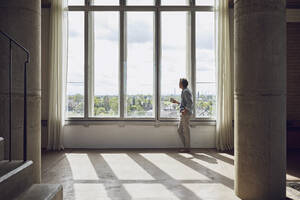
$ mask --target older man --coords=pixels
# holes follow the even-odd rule
[[[183,152],[190,152],[190,120],[191,116],[193,113],[193,97],[191,91],[187,88],[188,84],[188,83],[187,79],[183,78],[181,78],[179,82],[179,86],[182,90],[181,97],[181,103],[176,100],[172,98],[170,102],[178,104],[180,105],[180,113],[181,113],[180,117],[180,121],[179,125],[178,130],[179,135],[183,143],[184,147],[184,149],[180,151]]]

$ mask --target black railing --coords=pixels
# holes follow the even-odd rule
[[[23,135],[23,160],[26,161],[27,159],[27,63],[28,65],[30,59],[30,55],[29,51],[6,33],[0,30],[0,35],[4,36],[9,42],[9,159],[11,162],[12,158],[12,77],[13,79],[12,68],[13,54],[12,44],[14,44],[25,52],[27,57],[25,61],[24,62],[24,106]]]

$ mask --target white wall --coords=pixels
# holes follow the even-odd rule
[[[121,126],[116,123],[115,125],[92,125],[88,126],[78,125],[65,125],[63,139],[65,148],[172,148],[183,147],[177,132],[177,125],[164,125],[157,127],[150,125],[129,125]],[[202,125],[200,126],[195,126],[191,128],[191,148],[215,148],[215,125]]]

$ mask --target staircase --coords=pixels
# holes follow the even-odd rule
[[[5,139],[0,136],[0,200],[63,200],[63,189],[61,185],[57,184],[35,184],[32,177],[33,171],[33,161],[27,159],[27,64],[29,64],[29,60],[30,56],[29,51],[7,34],[0,30],[0,36],[5,38],[9,43],[9,64],[8,68],[9,72],[8,76],[9,78],[9,89],[8,87],[9,95],[9,117],[8,115],[9,123],[9,131],[8,135]],[[12,143],[12,131],[13,127],[12,120],[12,106],[14,106],[12,102],[12,80],[13,72],[12,68],[13,58],[13,52],[12,45],[14,45],[21,49],[28,56],[24,62],[24,100],[23,143],[23,160],[13,160],[12,153],[11,153],[13,148]],[[4,146],[8,147],[8,152],[5,154]]]
[[[59,184],[34,184],[32,181],[32,169],[33,161],[15,161],[3,160],[4,156],[4,139],[0,137],[0,199],[3,200],[63,200],[63,187]]]

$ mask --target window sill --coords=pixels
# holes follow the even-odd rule
[[[179,119],[165,119],[158,121],[157,121],[153,119],[142,119],[138,118],[132,119],[108,119],[104,118],[100,119],[92,119],[74,118],[70,118],[64,121],[66,126],[75,125],[81,125],[85,126],[96,125],[117,125],[121,127],[123,127],[127,125],[144,126],[153,126],[157,127],[164,126],[177,126],[179,121]],[[216,120],[211,118],[195,118],[197,119],[192,119],[190,122],[191,127],[200,126],[215,126],[216,124]]]

